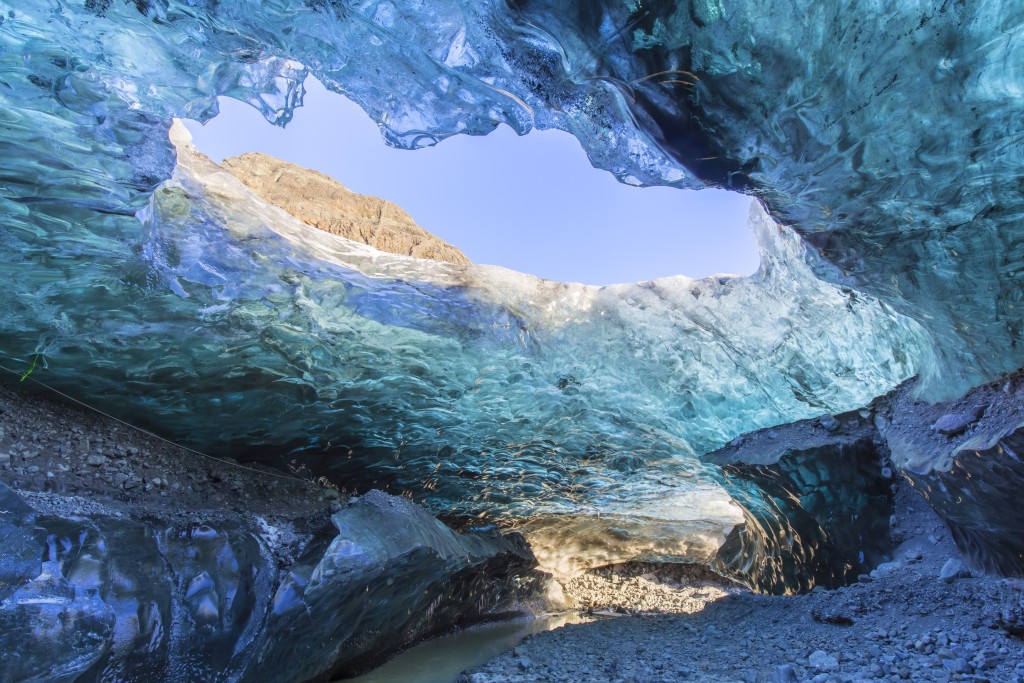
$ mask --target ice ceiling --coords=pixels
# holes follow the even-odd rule
[[[301,463],[361,486],[391,482],[446,510],[521,514],[652,509],[676,487],[700,488],[704,476],[694,457],[754,428],[858,406],[918,371],[924,396],[947,396],[1024,364],[1020,354],[1024,125],[1024,5],[1018,2],[612,2],[441,2],[36,0],[0,3],[0,270],[7,289],[0,307],[0,353],[24,370],[36,359],[41,379],[206,452]],[[176,156],[167,136],[172,117],[211,118],[221,94],[250,102],[278,125],[288,122],[308,72],[361,104],[395,146],[419,147],[457,133],[484,134],[502,121],[518,131],[558,127],[578,137],[594,163],[629,183],[729,187],[759,197],[775,220],[759,209],[751,218],[762,247],[762,269],[750,278],[693,281],[683,278],[604,288],[561,285],[491,268],[454,268],[377,255],[300,228],[247,197],[187,153],[170,184]]]

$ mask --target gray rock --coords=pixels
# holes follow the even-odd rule
[[[794,667],[788,663],[780,666],[770,674],[770,683],[796,683],[798,680]]]
[[[968,673],[969,669],[968,662],[963,658],[956,658],[954,659],[947,659],[943,660],[943,667],[948,671],[952,673],[959,674]]]
[[[819,424],[827,430],[831,432],[836,430],[839,425],[838,421],[832,415],[826,415],[819,418]]]
[[[89,455],[86,460],[86,464],[88,465],[97,467],[105,465],[107,463],[107,459],[103,456],[94,454],[95,455]]]
[[[819,671],[835,671],[839,667],[837,659],[822,650],[818,650],[811,654],[808,660],[809,665]]]
[[[879,579],[898,571],[903,567],[903,563],[897,560],[880,564],[868,574],[874,579]]]
[[[959,578],[969,578],[971,575],[970,570],[959,560],[955,558],[949,558],[941,569],[939,577],[943,582],[950,583]]]
[[[939,418],[931,427],[932,430],[948,437],[960,434],[967,430],[970,426],[976,422],[978,418],[971,413],[967,412],[958,412],[956,413],[948,413]]]
[[[877,413],[874,417],[874,424],[879,433],[884,437],[886,433],[891,425],[891,421],[885,416]]]

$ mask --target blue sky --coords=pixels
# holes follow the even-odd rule
[[[413,151],[392,149],[383,144],[375,123],[353,103],[309,78],[304,103],[285,130],[270,125],[250,106],[222,97],[221,114],[205,126],[186,121],[198,149],[217,161],[246,152],[262,152],[332,176],[355,192],[383,197],[405,208],[420,225],[461,249],[473,262],[499,265],[551,279],[602,285],[682,274],[700,278],[716,273],[751,274],[758,266],[756,246],[746,222],[750,198],[719,190],[687,191],[668,188],[636,188],[622,185],[609,173],[592,168],[577,140],[561,131],[539,131],[520,137],[504,125],[486,137],[454,136],[431,148]]]

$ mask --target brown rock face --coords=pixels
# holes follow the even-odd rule
[[[400,207],[386,200],[353,192],[326,175],[259,153],[246,153],[223,161],[221,165],[263,199],[309,225],[333,234],[370,245],[382,251],[421,258],[468,265],[469,260],[461,251],[422,228]]]

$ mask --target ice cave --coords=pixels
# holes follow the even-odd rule
[[[387,681],[489,683],[540,681],[1024,681],[1024,461],[1024,309],[1024,5],[1018,1],[486,0],[0,0],[0,451],[0,681],[334,681],[369,675],[395,654],[519,619],[534,633],[441,676],[424,658]],[[429,235],[365,239],[339,230],[309,189],[321,181],[263,158],[216,164],[196,149],[179,119],[212,120],[222,96],[250,103],[273,125],[288,125],[310,76],[364,108],[390,145],[415,151],[458,134],[559,129],[578,138],[593,165],[632,185],[730,189],[755,198],[749,219],[762,259],[753,276],[675,277],[603,287],[557,282],[467,261]],[[572,624],[539,634],[541,620],[572,611]]]

